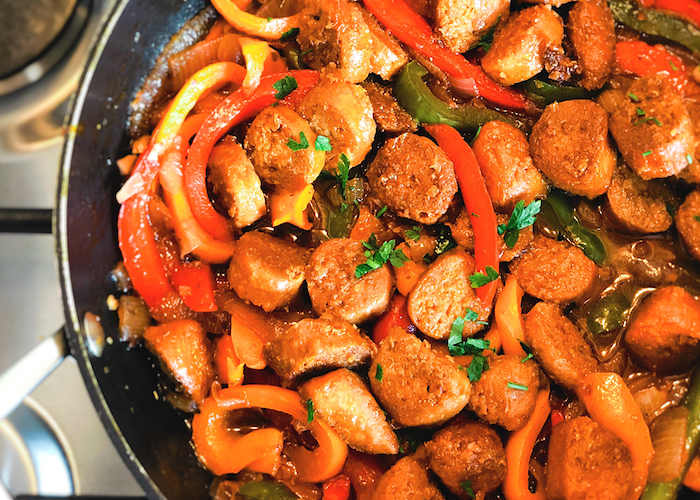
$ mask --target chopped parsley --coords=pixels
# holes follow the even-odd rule
[[[460,482],[460,487],[464,490],[466,494],[472,498],[476,498],[476,496],[473,490],[471,481],[470,480],[466,480],[461,483]]]
[[[645,116],[645,114],[646,114],[644,110],[638,107],[637,106],[636,111],[638,116]]]
[[[526,208],[523,200],[519,200],[516,204],[509,220],[507,224],[500,224],[497,229],[499,235],[503,235],[504,241],[509,248],[513,248],[516,244],[518,240],[520,230],[535,224],[536,216],[541,210],[541,200],[533,200]]]
[[[678,69],[675,65],[672,59],[670,59],[668,60],[673,71],[678,71]]]
[[[379,382],[382,382],[383,380],[383,368],[381,364],[377,364],[375,375],[375,379]]]
[[[300,30],[298,27],[294,27],[289,30],[283,33],[280,38],[279,40],[282,41],[286,41],[294,38],[299,34]]]
[[[654,117],[646,117],[637,121],[632,125],[636,126],[648,122],[654,122],[657,126],[661,127],[663,125],[662,124],[658,118]]]
[[[272,86],[277,92],[274,97],[279,100],[283,99],[287,96],[298,87],[297,82],[295,78],[290,76],[286,76],[278,81]]]
[[[489,29],[480,39],[477,43],[469,48],[469,50],[478,49],[476,48],[482,47],[487,53],[491,48],[493,42],[493,38],[495,30],[499,22],[500,22],[501,16],[499,16],[495,23]]]
[[[641,155],[644,157],[648,156],[652,154],[652,151],[646,151]]]
[[[300,57],[304,57],[309,54],[313,51],[313,48],[310,48],[305,50],[300,53]]]
[[[456,242],[454,240],[451,235],[450,229],[446,226],[441,226],[439,233],[436,239],[435,248],[435,254],[440,255],[457,246]]]
[[[694,215],[693,218],[695,221],[700,222],[700,215]]]
[[[467,369],[467,372],[470,382],[474,383],[480,380],[481,376],[483,372],[489,369],[488,363],[486,357],[482,355],[475,355]]]
[[[331,151],[332,149],[330,142],[328,138],[322,135],[318,135],[315,141],[315,150],[318,151]]]
[[[521,360],[521,363],[524,363],[530,359],[532,359],[534,357],[532,353],[527,353],[525,357]]]
[[[472,211],[471,216],[478,218],[482,217],[478,214],[473,212]]]
[[[506,387],[513,389],[523,391],[527,391],[528,387],[525,385],[512,382],[508,382]]]
[[[675,217],[677,210],[676,206],[670,203],[666,203],[666,208],[667,212],[671,217]]]
[[[309,142],[302,130],[299,134],[299,143],[292,138],[288,139],[287,146],[293,151],[298,151],[306,149],[309,147]]]
[[[521,363],[525,363],[528,360],[534,357],[531,348],[526,344],[523,341],[519,341],[519,343],[522,348],[526,354],[526,355],[521,361]]]
[[[418,226],[413,226],[413,228],[406,231],[405,233],[407,237],[414,241],[418,241],[420,238],[420,234],[421,228]]]
[[[376,218],[380,218],[387,212],[388,208],[385,204],[379,211],[375,214]]]
[[[266,20],[267,22],[271,22],[272,18],[273,17],[267,17]]]
[[[471,145],[473,145],[479,136],[482,129],[482,126],[480,125],[477,130],[470,144]]]
[[[639,102],[639,98],[633,93],[632,92],[628,92],[627,96],[631,98],[633,101],[638,102]]]
[[[309,424],[313,421],[315,413],[313,402],[310,398],[309,400],[306,401],[307,415],[307,423]]]
[[[456,356],[470,355],[474,357],[467,369],[467,373],[471,382],[475,382],[479,380],[483,371],[488,370],[488,364],[485,356],[483,356],[483,351],[490,348],[490,341],[485,339],[463,338],[463,333],[465,322],[470,321],[480,324],[488,324],[487,322],[479,321],[477,313],[470,309],[467,309],[464,316],[455,318],[452,324],[448,341],[448,348],[451,355]]]
[[[686,158],[688,165],[692,165],[693,163],[693,159],[692,155],[688,154],[687,153]]]
[[[356,278],[360,278],[371,271],[381,268],[388,260],[394,267],[402,267],[404,263],[409,260],[401,249],[395,249],[395,240],[386,241],[380,246],[377,245],[376,236],[372,233],[367,242],[363,241],[362,244],[366,247],[365,256],[367,259],[366,263],[358,265],[355,269],[355,274]]]
[[[472,288],[479,288],[488,284],[494,281],[500,277],[499,272],[491,266],[486,266],[486,274],[479,272],[469,276],[470,283]]]

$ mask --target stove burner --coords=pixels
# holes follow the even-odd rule
[[[84,28],[90,12],[91,0],[0,0],[0,67],[0,96],[9,93],[37,81],[61,61],[73,46]]]

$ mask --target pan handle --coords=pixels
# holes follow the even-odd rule
[[[48,375],[54,371],[68,354],[68,346],[63,328],[44,340],[0,376],[0,393],[2,397],[0,401],[0,421],[6,418]]]

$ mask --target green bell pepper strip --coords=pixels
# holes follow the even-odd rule
[[[684,20],[661,11],[643,8],[636,2],[632,0],[610,0],[609,4],[615,20],[635,30],[650,35],[659,36],[678,43],[695,52],[700,52],[700,29]]]
[[[593,335],[597,335],[609,332],[617,328],[622,327],[629,316],[631,305],[630,299],[618,291],[604,297],[598,301],[588,314],[586,319],[588,329]]]
[[[597,93],[589,91],[582,87],[570,86],[566,86],[548,82],[535,78],[525,82],[524,89],[530,95],[531,99],[538,104],[548,105],[554,102],[558,102],[575,99],[590,99]]]
[[[542,204],[542,208],[541,213],[553,229],[559,233],[572,243],[583,250],[585,255],[598,264],[601,264],[607,257],[607,251],[603,242],[593,231],[583,226],[575,215],[571,204],[567,196],[558,191],[551,191]]]
[[[264,481],[253,481],[245,484],[238,490],[237,495],[246,499],[253,500],[297,500],[299,497],[290,491],[287,487],[280,483]]]
[[[649,484],[642,495],[640,500],[675,500],[681,488],[682,479],[700,448],[700,368],[697,367],[692,374],[688,392],[683,401],[683,405],[689,410],[689,414],[686,429],[685,451],[687,451],[686,459],[679,476],[667,482],[655,483]]]
[[[423,79],[429,72],[416,61],[411,61],[404,68],[397,79],[394,88],[395,97],[401,106],[420,124],[444,124],[449,125],[461,131],[475,131],[481,126],[490,121],[499,120],[518,126],[516,120],[493,110],[464,105],[454,109],[433,94]]]

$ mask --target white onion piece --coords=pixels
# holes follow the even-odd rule
[[[667,401],[668,397],[667,391],[663,391],[654,385],[640,390],[634,393],[633,396],[637,405],[644,416],[646,422],[649,423]]]
[[[600,106],[604,108],[607,113],[612,114],[626,98],[625,94],[619,89],[611,89],[605,91],[600,94],[596,100]]]
[[[473,78],[462,78],[451,76],[449,78],[450,88],[455,95],[462,97],[474,97],[479,95],[476,83]]]
[[[667,482],[681,475],[684,461],[685,442],[687,431],[687,423],[689,412],[686,407],[680,406],[668,410],[658,417],[652,425],[651,430],[652,441],[655,452],[649,468],[648,483],[660,482]]]
[[[140,173],[137,173],[128,178],[116,195],[116,199],[119,204],[123,204],[123,203],[140,192],[145,188],[145,181]]]

